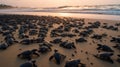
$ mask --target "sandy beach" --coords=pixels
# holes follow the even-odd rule
[[[63,17],[45,16],[41,16],[23,15],[0,15],[0,46],[2,43],[6,43],[5,38],[6,37],[7,37],[6,33],[7,31],[11,31],[12,37],[14,37],[17,42],[13,42],[11,45],[6,47],[6,49],[1,49],[0,47],[0,67],[19,67],[19,66],[29,60],[18,58],[17,55],[24,51],[29,50],[35,49],[39,49],[39,44],[46,42],[52,45],[52,46],[49,47],[53,50],[43,54],[38,52],[38,53],[40,56],[38,57],[34,56],[31,58],[36,60],[36,65],[39,67],[65,67],[66,62],[71,58],[72,59],[80,59],[81,63],[85,64],[85,67],[120,67],[120,62],[117,61],[118,58],[120,58],[116,55],[120,55],[120,48],[117,48],[119,49],[112,47],[115,46],[117,43],[120,47],[120,42],[111,42],[111,41],[113,37],[118,38],[120,39],[120,21],[114,20],[108,20],[96,19],[78,18]],[[98,54],[99,50],[101,52],[106,52],[108,51],[100,50],[95,49],[98,48],[97,44],[100,44],[109,46],[114,52],[111,52],[115,54],[111,56],[111,60],[112,59],[114,63],[111,63],[97,58],[92,55],[94,55]],[[28,36],[27,39],[36,39],[39,37],[44,38],[44,41],[40,43],[36,42],[31,43],[27,45],[22,44],[21,41],[25,39],[26,39],[26,37],[20,38],[20,29],[23,28],[21,27],[26,28],[24,32],[23,33]],[[66,57],[59,65],[54,62],[56,61],[49,61],[49,57],[54,54],[54,50],[57,49],[59,53],[60,53],[66,56]],[[68,43],[74,43],[74,46],[77,48],[72,48],[68,49],[68,48],[61,46],[63,47],[60,46],[61,42],[56,44],[57,43],[52,43],[50,42],[57,38],[61,38],[62,42],[66,42],[68,39]],[[76,39],[80,39],[78,38],[83,38],[88,41],[82,42],[76,42]],[[36,32],[37,33],[30,34],[30,30],[35,30]],[[91,30],[90,34],[89,32],[84,34],[82,34],[82,32],[87,31]],[[46,27],[47,31],[43,32]],[[93,37],[95,36],[93,35],[98,35],[98,39],[97,36]],[[56,31],[54,33],[54,35],[52,31]],[[41,31],[39,30],[44,29]]]

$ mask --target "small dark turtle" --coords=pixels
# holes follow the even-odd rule
[[[58,63],[58,65],[62,63],[61,62],[66,58],[66,56],[58,52],[58,50],[54,50],[54,54],[51,56],[50,56],[49,60],[52,60],[54,57],[57,65]]]
[[[78,67],[80,64],[80,67],[85,67],[85,64],[81,63],[82,62],[78,59],[76,60],[71,60],[67,61],[64,67]]]
[[[114,63],[112,59],[111,60],[111,56],[114,54],[112,53],[107,52],[103,52],[96,55],[92,55],[97,58],[108,62],[113,64]]]
[[[109,52],[114,52],[109,46],[100,44],[96,44],[98,45],[97,50],[101,50]]]
[[[38,56],[40,55],[36,52],[37,50],[38,49],[34,49],[32,50],[28,50],[24,51],[16,56],[20,57],[18,58],[28,59],[26,60],[31,60],[32,59],[32,55],[37,55]]]
[[[37,67],[36,62],[37,61],[28,61],[30,62],[26,62],[20,65],[20,67]]]
[[[77,43],[86,42],[88,41],[83,38],[79,38],[75,40]]]

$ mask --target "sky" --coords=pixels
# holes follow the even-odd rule
[[[64,6],[74,6],[87,5],[98,5],[111,4],[120,4],[120,0],[0,0],[0,4],[6,4],[14,6],[23,7],[51,7]]]

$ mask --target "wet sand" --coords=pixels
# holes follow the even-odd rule
[[[102,25],[98,28],[93,29],[94,32],[93,33],[89,35],[89,37],[85,37],[86,40],[87,38],[87,42],[83,43],[76,43],[75,40],[76,39],[82,36],[78,36],[80,34],[78,33],[74,33],[74,34],[78,35],[76,36],[71,38],[69,37],[62,37],[62,41],[68,40],[70,42],[74,42],[76,47],[76,49],[66,49],[59,46],[59,44],[52,44],[53,46],[52,45],[52,51],[45,54],[40,54],[40,57],[34,58],[36,61],[36,65],[37,63],[38,67],[64,67],[65,63],[69,58],[76,59],[80,59],[82,63],[86,64],[86,67],[119,67],[120,65],[116,60],[118,58],[117,55],[118,54],[120,54],[120,51],[118,49],[111,47],[113,46],[117,43],[114,43],[110,42],[111,38],[111,36],[116,37],[120,36],[120,26],[118,26],[119,31],[110,30],[102,28],[101,28],[103,24],[104,23],[108,23],[108,25],[113,25],[113,27],[116,23],[120,23],[120,21],[103,20],[95,19],[84,19],[84,21],[85,25],[81,27],[87,26],[89,25],[88,22],[92,22],[92,23],[96,21],[99,21],[101,24]],[[35,43],[28,45],[23,45],[19,43],[16,43],[12,45],[5,50],[0,50],[0,67],[18,67],[23,63],[27,61],[22,59],[21,59],[16,56],[23,51],[30,49],[35,49],[33,48],[38,49],[39,47],[39,43]],[[108,45],[109,46],[114,50],[114,56],[113,54],[112,58],[114,62],[114,64],[109,63],[105,61],[103,61],[94,57],[93,58],[93,54],[97,54],[98,52],[96,48],[97,48],[97,44],[99,44],[99,43]],[[59,65],[58,65],[53,62],[51,62],[48,60],[51,55],[52,55],[54,51],[53,50],[56,49],[61,53],[67,56],[65,60]],[[50,37],[50,34],[51,30],[52,30],[59,27],[61,25],[53,22],[56,20],[52,21],[53,25],[53,27],[52,28],[48,28],[47,37],[45,37],[45,41],[49,42],[50,41],[51,41],[56,38],[58,37]],[[102,33],[106,33],[108,36],[104,38],[102,38],[102,43],[100,40],[92,39],[91,36],[94,34],[104,34]],[[19,39],[18,36],[18,29],[14,32],[14,38],[15,36],[16,40],[20,41],[23,39]],[[0,35],[0,39],[1,37],[0,41],[4,41],[4,35],[3,37],[1,33]],[[43,17],[45,18],[49,18],[51,20],[55,18],[56,17]],[[36,35],[32,36],[30,36],[31,38],[36,37],[38,36]],[[71,31],[66,33],[72,33],[74,32],[71,32],[73,28],[72,27]],[[86,29],[79,29],[80,32]],[[65,19],[66,18],[60,17],[59,18],[61,19]],[[73,56],[72,58],[72,54],[75,54],[74,58]],[[74,53],[74,51],[77,51],[77,53]],[[59,23],[63,23],[62,24],[64,23],[60,21]],[[80,19],[79,22],[82,22]],[[68,21],[69,23],[72,21]],[[21,15],[19,18],[22,17]],[[29,32],[25,33],[28,34],[28,33]],[[85,53],[88,52],[88,54]],[[88,57],[89,59],[89,60],[87,59]],[[92,62],[93,64],[93,65],[91,64]],[[48,25],[50,24],[45,24]],[[92,42],[94,41],[95,43]],[[21,50],[18,49],[23,49]],[[68,19],[70,19],[69,17]],[[41,22],[40,20],[39,22]],[[47,22],[49,22],[48,20]],[[73,22],[74,24],[74,21]]]

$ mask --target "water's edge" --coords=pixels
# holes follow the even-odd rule
[[[120,16],[116,15],[111,15],[97,14],[93,14],[79,13],[58,13],[54,12],[56,13],[52,12],[0,12],[0,14],[12,14],[25,15],[31,15],[44,16],[56,16],[69,17],[82,18],[94,19],[98,19],[109,20],[116,20],[120,21]]]

